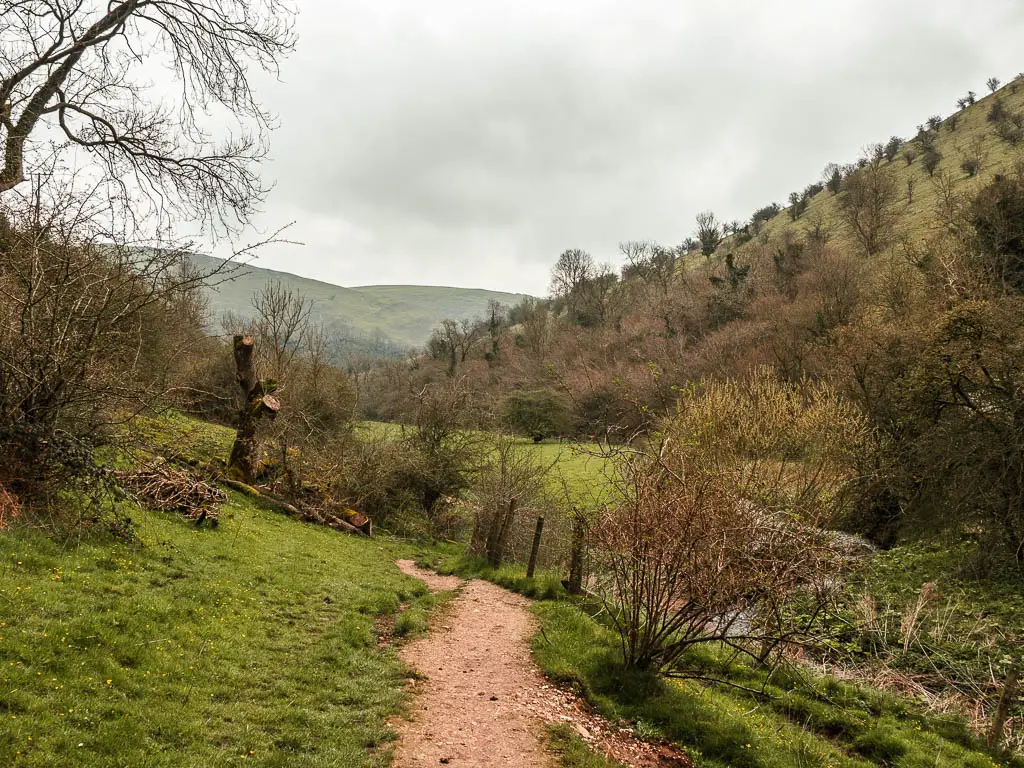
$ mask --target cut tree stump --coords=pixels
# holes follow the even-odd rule
[[[274,419],[281,406],[273,394],[277,384],[271,380],[262,381],[258,379],[254,359],[255,344],[251,336],[235,335],[233,341],[233,350],[236,369],[236,379],[243,393],[244,401],[237,418],[237,431],[228,464],[228,477],[251,485],[254,478],[254,458],[257,448],[256,435],[260,420],[264,417]]]

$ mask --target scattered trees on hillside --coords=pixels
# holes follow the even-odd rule
[[[891,169],[876,160],[869,163],[846,179],[843,193],[839,199],[840,213],[847,227],[860,244],[866,254],[870,256],[878,252],[890,241],[898,215],[894,205],[896,198],[896,181]]]
[[[600,270],[591,258],[560,259],[561,281],[550,302],[526,301],[510,311],[509,343],[502,347],[501,365],[488,366],[472,354],[462,371],[485,400],[505,405],[505,417],[523,434],[538,434],[549,402],[531,395],[563,389],[570,394],[565,404],[577,435],[609,437],[612,445],[657,433],[681,396],[689,409],[693,383],[708,378],[744,377],[766,362],[803,394],[804,381],[832,381],[866,413],[874,436],[864,453],[835,460],[844,468],[834,479],[848,492],[828,501],[850,529],[890,544],[899,530],[957,530],[1005,546],[990,551],[1015,551],[1024,530],[1013,501],[1023,439],[1015,432],[1021,376],[1018,358],[1024,254],[1018,219],[1024,219],[1020,181],[1005,176],[971,202],[957,175],[939,169],[938,131],[923,125],[921,137],[899,148],[909,165],[920,159],[931,174],[943,226],[930,228],[926,240],[898,230],[904,190],[910,202],[920,188],[920,174],[911,173],[904,188],[884,147],[854,166],[829,166],[822,183],[839,193],[834,209],[816,205],[805,226],[762,228],[780,209],[773,204],[755,212],[749,229],[758,235],[741,246],[736,238],[721,259],[678,259],[701,246],[697,241],[667,250],[649,242],[622,243],[622,275],[603,294],[615,307],[602,323],[587,321],[588,290]],[[646,552],[637,541],[648,538],[652,561],[667,563],[677,556],[681,526],[665,534],[629,527],[637,520],[666,525],[677,513],[718,525],[749,523],[748,493],[762,481],[736,486],[742,467],[720,473],[727,479],[709,479],[673,453],[641,456],[626,474],[629,483],[599,536],[616,543],[621,561],[604,572],[627,568],[625,551]],[[388,368],[404,394],[444,379],[445,360],[418,359]],[[723,428],[728,408],[707,419],[709,429]],[[729,518],[716,519],[708,507],[724,504]],[[778,448],[789,472],[792,446]],[[683,488],[672,475],[681,466],[689,483]],[[931,208],[916,199],[917,215]],[[723,228],[708,214],[719,239]],[[796,198],[813,196],[816,184]]]

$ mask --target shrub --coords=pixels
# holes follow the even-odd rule
[[[1017,146],[1024,137],[1024,118],[1019,114],[1008,114],[1006,118],[1000,121],[996,125],[996,133],[998,137],[1012,146]]]
[[[977,248],[982,267],[990,276],[993,284],[1020,293],[1024,292],[1024,180],[999,176],[981,191],[972,203],[970,210],[971,222],[977,238]]]
[[[780,212],[781,208],[777,203],[772,203],[756,210],[753,214],[751,220],[753,223],[760,222],[766,222],[775,217]]]
[[[110,225],[99,216],[92,220],[93,202],[72,190],[44,182],[35,200],[17,199],[0,211],[0,482],[34,506],[45,506],[58,499],[57,492],[77,486],[97,490],[102,476],[93,457],[93,449],[118,442],[117,424],[151,406],[169,403],[190,346],[202,338],[203,305],[197,294],[206,275],[195,271],[182,250],[143,249],[93,243]]]
[[[884,154],[886,159],[891,162],[895,159],[904,141],[899,136],[892,136],[884,147]]]
[[[747,381],[709,382],[683,393],[676,414],[662,422],[661,443],[624,461],[614,503],[600,516],[593,529],[596,586],[621,637],[626,667],[662,670],[685,677],[687,670],[675,668],[686,652],[696,646],[729,638],[734,649],[762,661],[781,644],[811,631],[817,613],[813,606],[826,597],[829,571],[839,563],[815,522],[836,512],[844,464],[867,438],[862,419],[826,387],[781,384],[769,370],[758,370]],[[786,619],[787,607],[803,601],[803,619]],[[744,641],[735,638],[740,625]]]
[[[987,121],[991,123],[998,123],[1006,118],[1008,114],[1004,103],[1002,99],[997,97],[993,101],[987,114]]]
[[[961,168],[969,178],[976,176],[980,170],[981,166],[980,160],[976,158],[966,158],[961,164]]]
[[[922,163],[929,176],[933,176],[941,161],[943,156],[938,150],[933,147],[927,147],[922,156]]]
[[[568,406],[564,399],[551,390],[534,390],[525,392],[514,392],[508,395],[504,404],[504,424],[516,433],[534,438],[535,442],[553,435],[567,434],[572,428],[572,417]]]

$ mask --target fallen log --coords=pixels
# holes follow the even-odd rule
[[[222,477],[221,482],[225,485],[253,498],[259,499],[263,504],[281,513],[306,522],[312,522],[359,535],[372,537],[372,521],[361,513],[347,508],[341,511],[342,517],[322,510],[310,509],[304,510],[277,497],[238,480]]]

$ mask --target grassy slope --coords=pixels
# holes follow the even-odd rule
[[[228,310],[248,315],[252,296],[270,280],[278,280],[315,302],[314,314],[318,320],[328,325],[339,322],[364,336],[379,332],[396,344],[408,346],[422,346],[432,330],[445,318],[470,319],[483,316],[491,298],[507,306],[517,303],[523,295],[488,290],[430,286],[371,286],[347,288],[282,272],[246,265],[239,269],[234,279],[209,290],[210,310],[216,318]],[[193,257],[204,269],[214,265],[219,260],[198,255]]]
[[[374,543],[294,521],[254,506],[250,499],[232,494],[217,530],[198,530],[177,516],[125,507],[137,525],[138,543],[104,540],[58,541],[30,529],[13,529],[0,536],[0,755],[0,765],[39,766],[145,765],[150,766],[294,765],[361,766],[387,763],[379,747],[392,736],[385,720],[401,706],[403,669],[392,650],[376,648],[375,618],[424,593],[424,585],[397,572],[390,554]],[[427,598],[420,598],[395,626],[398,634],[422,627]],[[224,442],[217,428],[198,429],[211,446]]]
[[[955,178],[956,193],[970,193],[979,189],[997,173],[1011,173],[1017,162],[1024,160],[1024,144],[1013,148],[997,136],[993,125],[986,120],[994,98],[999,96],[1010,112],[1024,112],[1024,80],[1016,82],[1016,93],[1011,92],[1015,84],[1009,84],[958,113],[956,130],[950,130],[948,120],[940,128],[936,145],[943,158],[936,171],[936,177],[941,170]],[[923,167],[920,146],[914,143],[918,156],[910,167],[906,164],[901,153],[890,165],[896,177],[897,207],[901,214],[897,227],[898,235],[916,243],[938,229],[939,223],[935,213],[940,198],[934,180]],[[807,209],[796,222],[792,222],[788,210],[784,210],[766,224],[768,236],[778,236],[788,229],[800,235],[819,218],[833,229],[834,243],[855,249],[859,248],[841,223],[836,196],[826,189],[811,200]],[[979,175],[969,179],[959,166],[971,152],[972,142],[981,139],[985,159]],[[719,256],[734,250],[741,255],[747,246],[735,247],[729,238],[718,250]],[[907,203],[907,182],[912,179],[914,183],[912,203]],[[835,158],[836,162],[848,162],[856,158]],[[921,115],[922,124],[928,115]]]

